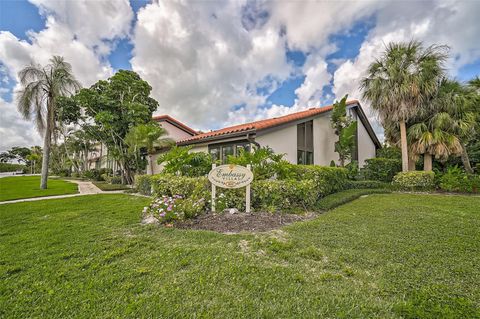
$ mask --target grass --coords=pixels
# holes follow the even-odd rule
[[[5,201],[19,199],[48,196],[70,194],[78,193],[78,186],[75,184],[67,181],[56,179],[48,179],[48,188],[44,190],[40,190],[40,176],[17,176],[15,177],[6,177],[0,178],[0,201]]]
[[[103,317],[278,318],[478,318],[480,314],[480,225],[480,197],[398,194],[374,195],[362,198],[321,215],[314,220],[295,224],[270,233],[231,235],[139,225],[141,209],[149,199],[119,194],[109,194],[4,205],[0,206],[0,318],[42,317],[49,318],[78,317],[82,318]]]
[[[373,194],[380,194],[391,193],[391,191],[386,189],[351,189],[332,194],[325,197],[320,200],[317,204],[317,208],[321,210],[329,210],[352,201],[361,197],[361,196]]]
[[[103,191],[109,191],[126,190],[131,189],[127,186],[122,184],[111,184],[106,182],[98,181],[93,181],[93,184],[99,188]]]

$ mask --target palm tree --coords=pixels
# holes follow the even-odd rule
[[[43,67],[39,65],[32,64],[26,67],[19,72],[19,77],[22,88],[18,93],[17,99],[19,111],[26,120],[33,120],[39,132],[44,135],[44,140],[41,181],[40,188],[45,190],[47,187],[48,172],[52,134],[55,128],[55,121],[56,101],[59,96],[66,96],[72,94],[81,87],[80,83],[76,80],[72,73],[72,69],[70,64],[64,61],[63,57],[55,56],[50,59],[50,63]]]
[[[432,171],[432,157],[442,160],[446,160],[451,155],[460,155],[462,149],[460,141],[455,135],[448,132],[443,123],[439,123],[435,116],[428,120],[419,122],[409,126],[407,135],[410,146],[411,156],[415,161],[418,157],[418,155],[423,154],[424,158],[424,171]]]
[[[432,101],[433,107],[437,110],[432,119],[435,126],[440,128],[458,140],[461,158],[465,169],[468,173],[473,173],[466,147],[469,140],[475,135],[476,115],[475,109],[476,99],[478,99],[477,93],[468,87],[463,85],[456,81],[444,79],[441,83],[440,89],[437,96]]]
[[[125,140],[131,151],[136,155],[141,148],[145,148],[149,157],[150,172],[153,176],[153,154],[157,148],[161,148],[168,147],[174,144],[174,140],[165,136],[169,133],[164,129],[156,122],[151,122],[146,124],[141,124],[132,128],[126,136]]]
[[[406,123],[416,114],[421,106],[432,96],[437,92],[440,80],[444,73],[443,64],[447,57],[446,51],[448,47],[434,45],[427,48],[423,47],[422,43],[417,41],[411,41],[407,43],[390,43],[381,57],[371,64],[368,69],[368,75],[362,80],[361,87],[363,94],[363,98],[371,102],[372,107],[378,114],[382,123],[398,123],[400,130],[400,138],[402,154],[402,171],[408,171],[408,154],[407,131]]]

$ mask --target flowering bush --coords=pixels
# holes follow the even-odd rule
[[[170,223],[179,220],[183,220],[187,218],[192,218],[203,212],[205,209],[205,198],[196,198],[192,197],[188,198],[184,198],[180,195],[168,196],[165,195],[152,201],[150,205],[144,208],[143,213],[145,215],[150,215],[158,219],[162,223]]]

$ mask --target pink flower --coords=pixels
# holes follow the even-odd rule
[[[172,209],[172,206],[168,206],[167,209],[169,211],[173,210]]]

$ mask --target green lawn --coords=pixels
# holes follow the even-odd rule
[[[40,176],[17,176],[15,177],[6,177],[0,178],[0,201],[4,201],[27,198],[58,195],[71,194],[78,193],[78,187],[76,184],[62,180],[56,179],[48,179],[48,187],[45,191],[40,189]]]
[[[177,317],[204,318],[401,318],[480,318],[480,197],[394,194],[370,195],[359,199],[321,215],[313,221],[298,223],[274,232],[261,234],[224,235],[211,232],[182,230],[139,225],[141,208],[148,203],[149,199],[119,194],[112,194],[4,205],[0,205],[0,318],[126,317],[165,318]]]
[[[93,184],[103,191],[110,191],[127,190],[132,189],[127,186],[128,185],[118,184],[111,184],[106,182],[100,181],[94,181]]]

